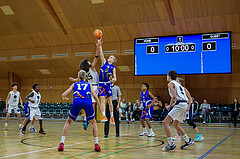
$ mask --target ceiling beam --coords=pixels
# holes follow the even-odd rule
[[[175,22],[172,10],[169,0],[164,0],[165,5],[170,19],[171,24],[174,25],[175,25]]]
[[[64,33],[65,35],[69,35],[68,34],[60,19],[53,8],[50,2],[48,1],[50,0],[42,0],[43,3],[50,13],[51,15],[54,19],[58,25]]]

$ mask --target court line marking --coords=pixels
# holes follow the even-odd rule
[[[51,148],[44,149],[33,151],[31,151],[29,152],[16,154],[2,157],[0,157],[0,159],[2,158],[6,158],[19,156],[33,153],[45,151],[59,148],[57,147],[53,147]],[[77,145],[85,143],[93,142],[96,140],[91,140],[89,141],[81,142],[73,144],[68,145],[64,145],[66,146],[64,147]],[[139,131],[137,132],[132,133],[128,134],[124,134],[120,136],[125,136],[135,134],[143,131]],[[105,140],[113,138],[117,138],[114,136],[113,137],[105,138],[98,139],[101,140]]]
[[[232,136],[233,133],[229,135],[217,144],[204,154],[198,159],[203,159],[204,158],[209,154],[221,144],[225,141],[231,136]]]

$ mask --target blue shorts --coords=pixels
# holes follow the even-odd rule
[[[73,105],[71,107],[69,114],[69,118],[70,118],[74,121],[75,121],[81,110],[82,109],[84,109],[85,113],[86,113],[87,121],[93,120],[95,117],[94,108],[93,110],[92,101],[90,98],[75,98],[73,101]]]
[[[111,83],[110,82],[108,83],[99,83],[99,96],[105,96],[109,97],[112,96]]]
[[[143,108],[142,113],[140,119],[144,119],[147,118],[152,119],[153,111],[153,106],[152,106],[148,109],[145,108],[147,107]]]
[[[25,118],[28,118],[30,115],[30,108],[27,106],[25,106]]]

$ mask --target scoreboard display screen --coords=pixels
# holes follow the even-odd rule
[[[179,74],[199,74],[222,73],[231,73],[231,47],[230,32],[225,32],[221,33],[208,33],[204,34],[184,35],[158,37],[134,38],[135,48],[135,68],[135,75],[160,75],[167,74],[169,70],[175,70]]]

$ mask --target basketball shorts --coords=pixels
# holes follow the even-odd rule
[[[10,105],[8,107],[8,113],[12,113],[12,109],[14,113],[20,113],[20,108],[19,110],[18,106]]]
[[[81,109],[85,109],[84,110],[86,114],[87,121],[93,120],[95,117],[94,108],[93,110],[92,102],[90,98],[76,98],[73,100],[73,104],[70,110],[69,114],[69,118],[70,118],[74,121],[75,121],[81,110]]]
[[[98,96],[99,90],[98,85],[92,85],[94,91],[97,96]],[[94,95],[91,96],[92,102],[92,103],[96,103],[96,101],[93,96]]]
[[[153,111],[153,106],[152,106],[148,109],[145,108],[147,107],[143,108],[142,113],[140,119],[150,118],[149,119],[151,120],[152,119]]]
[[[186,103],[180,103],[176,105],[172,108],[172,110],[167,114],[174,120],[176,120],[180,122],[183,122],[183,120],[186,116],[186,111],[188,107],[188,104]]]
[[[41,111],[40,111],[39,107],[30,107],[29,118],[32,122],[33,118],[35,118],[37,120],[41,120],[42,119],[41,115]]]
[[[112,96],[111,83],[109,82],[105,82],[107,83],[99,83],[99,96],[105,96],[109,97]]]

